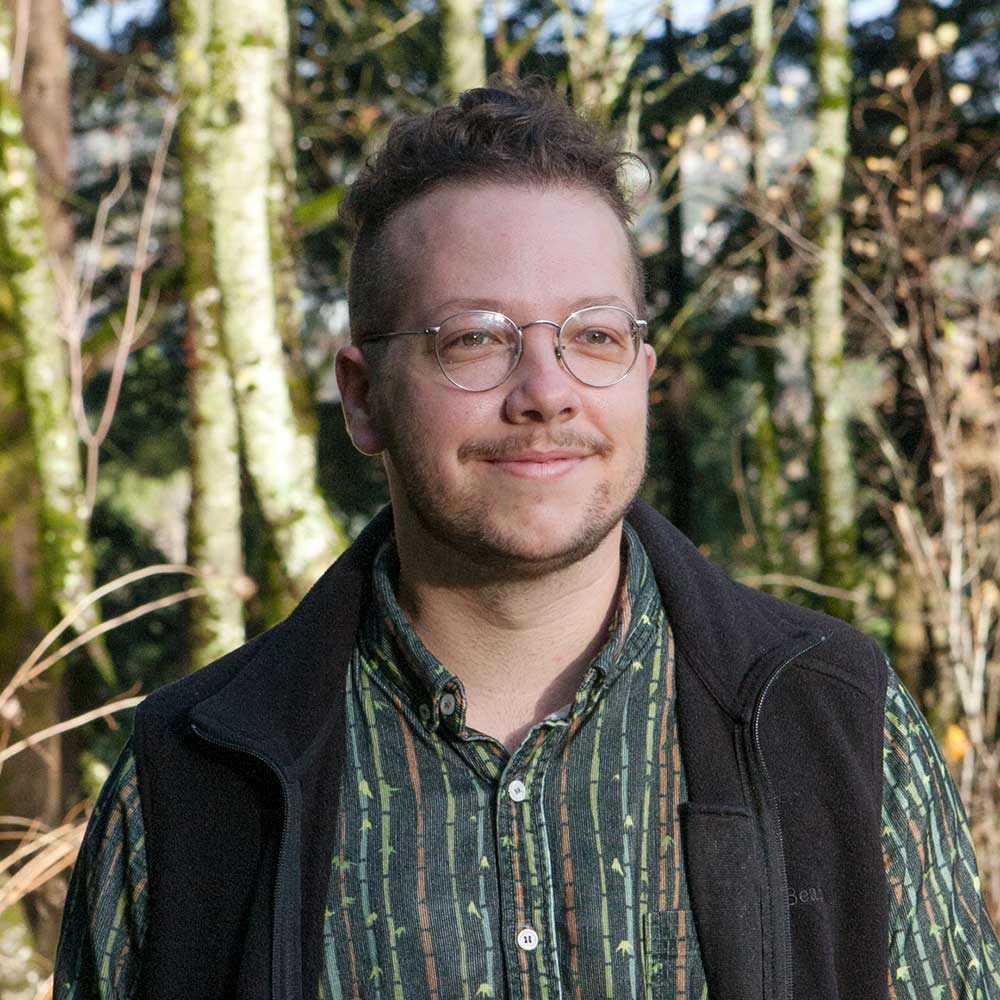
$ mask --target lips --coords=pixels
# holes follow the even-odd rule
[[[527,450],[529,451],[513,452],[491,461],[500,462],[513,462],[544,463],[586,458],[591,452],[576,450],[559,450],[543,451]]]
[[[527,452],[516,452],[499,459],[488,460],[488,464],[497,470],[518,478],[527,479],[553,479],[569,474],[587,459],[592,453],[573,451],[559,451],[543,452],[529,451]]]

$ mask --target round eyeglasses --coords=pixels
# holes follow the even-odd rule
[[[572,313],[561,325],[549,320],[535,320],[520,326],[504,314],[487,310],[464,311],[448,317],[440,325],[419,329],[376,334],[363,338],[362,343],[399,336],[421,335],[432,336],[438,365],[447,379],[459,388],[473,392],[489,391],[503,383],[517,366],[523,352],[523,333],[530,326],[545,325],[555,328],[555,355],[567,372],[583,384],[598,388],[610,387],[622,381],[633,367],[647,328],[646,321],[637,319],[626,309],[615,306],[591,306]]]

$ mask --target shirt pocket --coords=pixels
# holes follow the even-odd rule
[[[685,1000],[702,997],[704,989],[704,974],[693,915],[689,909],[648,912],[642,916],[641,929],[642,963],[646,1000]]]

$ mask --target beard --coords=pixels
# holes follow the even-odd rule
[[[395,474],[391,476],[423,531],[444,547],[458,552],[470,563],[498,582],[535,579],[563,569],[592,554],[619,524],[645,479],[648,457],[647,431],[644,427],[641,442],[617,483],[607,480],[596,482],[578,515],[579,525],[569,536],[553,546],[516,530],[518,517],[493,517],[493,504],[483,488],[447,493],[418,443],[396,427],[384,427],[387,459]],[[551,449],[581,449],[597,457],[586,461],[606,460],[615,450],[610,440],[569,432],[542,435],[520,432],[493,441],[467,441],[458,450],[459,461],[496,461],[514,453],[543,445]]]

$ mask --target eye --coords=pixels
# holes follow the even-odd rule
[[[472,348],[481,347],[497,341],[496,335],[490,331],[482,329],[471,329],[460,333],[453,343],[457,342],[457,344],[464,348]]]

